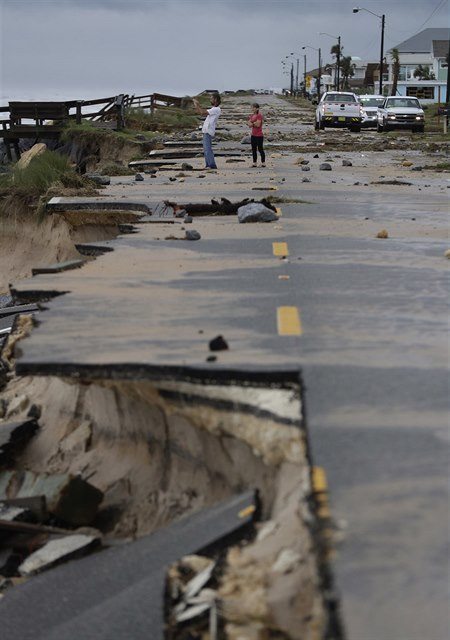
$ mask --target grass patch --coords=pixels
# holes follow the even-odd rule
[[[45,216],[45,208],[48,201],[53,195],[59,195],[63,191],[71,191],[77,193],[88,190],[92,196],[93,189],[91,182],[76,172],[68,157],[54,151],[47,150],[32,159],[26,167],[22,168],[16,164],[11,173],[1,176],[0,183],[0,196],[1,200],[0,215],[8,216],[13,203],[18,203],[30,210],[32,215],[36,209],[38,221],[42,221]]]
[[[8,193],[13,193],[17,195],[37,198],[46,192],[48,189],[56,184],[69,188],[76,188],[85,186],[85,179],[77,173],[71,164],[68,157],[57,152],[46,150],[41,154],[32,159],[30,163],[25,168],[21,168],[16,164],[11,173],[4,176],[1,182],[1,187],[3,194]]]
[[[123,176],[134,175],[136,172],[128,167],[122,165],[116,164],[109,164],[102,167],[101,172],[100,170],[101,175],[110,176]],[[142,158],[138,158],[139,161]]]
[[[142,132],[151,131],[164,130],[162,131],[189,129],[196,128],[198,124],[198,119],[195,115],[192,110],[172,107],[162,107],[154,109],[153,115],[142,108],[128,109],[125,115],[126,128],[129,130]]]

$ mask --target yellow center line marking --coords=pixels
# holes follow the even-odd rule
[[[282,209],[280,207],[276,207],[276,215],[279,217],[283,216],[282,215]]]
[[[295,335],[301,335],[302,330],[299,311],[298,311],[297,307],[289,306],[277,307],[277,323],[278,333],[280,336]]]
[[[256,507],[253,505],[249,505],[249,506],[243,509],[238,513],[238,517],[242,519],[250,515],[256,511]]]
[[[272,243],[273,251],[273,255],[276,256],[288,256],[289,254],[288,246],[286,242],[274,242]]]
[[[312,478],[313,488],[315,492],[327,492],[328,490],[327,480],[325,471],[322,467],[314,466],[312,469]]]

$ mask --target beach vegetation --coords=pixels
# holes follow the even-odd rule
[[[135,175],[136,171],[128,167],[121,164],[115,163],[111,163],[103,166],[100,172],[102,175],[115,176],[120,176]],[[135,159],[141,160],[140,157]]]
[[[151,131],[163,131],[189,129],[198,127],[198,118],[192,109],[172,107],[162,107],[154,109],[153,114],[148,110],[141,108],[132,108],[127,110],[125,114],[125,120],[126,130],[138,131],[142,132]]]
[[[60,153],[53,151],[47,150],[33,158],[26,167],[22,168],[18,163],[14,166],[11,172],[2,176],[0,183],[0,193],[14,193],[18,195],[25,195],[28,197],[38,197],[45,193],[49,188],[58,185],[63,187],[74,188],[85,186],[86,180],[76,172],[68,157]]]
[[[32,213],[36,211],[40,220],[45,214],[45,206],[47,202],[53,195],[68,191],[92,195],[98,193],[93,187],[92,182],[78,173],[68,157],[55,151],[47,150],[31,159],[27,166],[21,167],[19,163],[15,164],[10,172],[0,176],[0,215],[8,214],[12,206],[24,206]]]

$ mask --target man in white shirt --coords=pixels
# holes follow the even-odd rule
[[[221,101],[220,95],[214,92],[211,96],[211,108],[205,109],[201,106],[196,98],[192,99],[197,112],[206,116],[205,120],[202,127],[203,137],[203,146],[205,162],[205,168],[217,169],[217,167],[212,148],[212,140],[215,134],[216,126],[217,121],[221,113],[220,105]]]

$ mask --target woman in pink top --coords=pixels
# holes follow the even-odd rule
[[[251,129],[251,143],[253,159],[253,167],[257,167],[257,152],[259,152],[261,159],[261,166],[265,168],[265,154],[263,146],[264,135],[262,130],[263,118],[262,114],[259,111],[259,104],[253,102],[252,107],[252,113],[248,120],[248,124]]]

